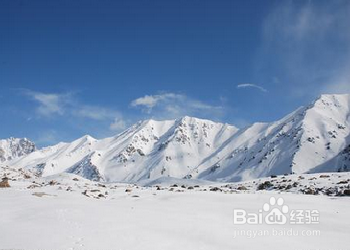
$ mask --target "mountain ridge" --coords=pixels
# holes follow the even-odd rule
[[[350,135],[350,109],[350,94],[342,95],[322,95],[311,104],[305,107],[301,107],[277,121],[265,123],[255,123],[242,129],[238,129],[232,125],[186,116],[172,120],[159,121],[151,119],[138,122],[118,135],[99,140],[87,135],[68,143],[60,143],[3,161],[8,165],[26,168],[40,175],[45,176],[65,172],[77,174],[88,179],[100,181],[112,181],[135,182],[163,177],[197,179],[226,182],[247,180],[277,174],[304,173],[339,171],[348,171],[350,167]]]

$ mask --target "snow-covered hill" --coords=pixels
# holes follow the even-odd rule
[[[27,139],[25,138],[14,138],[10,137],[12,138],[1,140],[0,141],[0,163],[3,162],[12,160],[22,156],[24,156],[35,151],[36,149],[35,144]]]
[[[100,181],[116,181],[135,182],[145,180],[154,180],[162,177],[202,179],[213,181],[239,181],[280,174],[346,171],[350,170],[350,95],[323,95],[312,104],[306,107],[302,107],[278,121],[270,123],[256,123],[246,128],[239,130],[232,125],[219,123],[190,117],[184,117],[180,119],[163,121],[147,120],[138,123],[117,136],[100,140],[85,136],[70,143],[61,143],[43,149],[17,159],[6,161],[7,165],[30,170],[38,175],[46,176],[66,172],[76,174],[88,179]]]

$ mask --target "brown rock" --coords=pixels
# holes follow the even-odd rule
[[[304,190],[304,194],[309,195],[316,195],[317,194],[315,190],[310,188]]]
[[[30,179],[32,177],[30,175],[26,174],[25,174],[22,176],[26,179]]]
[[[42,186],[35,184],[31,184],[33,185],[30,185],[26,188],[28,189],[32,189],[41,187]]]
[[[10,186],[8,180],[7,176],[6,178],[5,176],[0,183],[0,188],[9,188]]]
[[[49,185],[53,186],[51,185],[56,185],[58,183],[56,181],[52,180],[49,182]]]

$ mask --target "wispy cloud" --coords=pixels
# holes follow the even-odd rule
[[[70,93],[64,94],[45,93],[28,90],[21,90],[23,94],[27,96],[31,99],[37,102],[38,106],[37,105],[36,111],[39,115],[49,117],[47,116],[56,115],[63,115],[65,111],[65,107],[69,102],[71,95]]]
[[[116,131],[121,131],[127,128],[127,121],[126,121],[121,117],[116,117],[112,123],[111,123],[109,128],[111,129],[109,130]]]
[[[118,111],[103,107],[98,106],[84,105],[80,105],[82,104],[78,105],[77,104],[77,108],[69,107],[71,108],[70,112],[75,116],[85,118],[96,120],[102,120],[111,119],[120,114],[119,113]]]
[[[280,76],[284,76],[282,83],[274,83],[279,87],[280,91],[289,91],[297,96],[310,95],[317,95],[321,92],[340,92],[338,93],[350,92],[350,80],[349,76],[350,62],[350,1],[306,1],[302,3],[291,1],[282,1],[270,12],[263,24],[262,32],[263,38],[263,43],[259,57],[256,61],[260,64],[258,70],[264,74],[273,68],[273,72],[279,72]]]
[[[55,130],[51,129],[51,130],[40,131],[40,134],[35,138],[35,143],[40,146],[45,145],[51,145],[60,141],[62,138]]]
[[[109,129],[114,132],[118,132],[126,128],[127,124],[129,123],[118,110],[113,109],[96,105],[88,105],[78,101],[78,98],[72,93],[46,93],[24,89],[25,90],[21,89],[21,93],[22,93],[30,99],[36,102],[37,106],[35,106],[35,113],[37,114],[37,118],[54,118],[58,116],[61,119],[63,116],[70,120],[91,120],[104,123],[109,122]],[[51,137],[52,140],[52,133],[45,135],[46,138]]]
[[[213,105],[188,96],[184,94],[173,93],[169,92],[142,96],[130,102],[130,106],[141,111],[141,114],[132,114],[107,107],[87,104],[80,100],[76,94],[68,93],[46,93],[28,90],[22,91],[28,98],[36,103],[34,107],[33,118],[38,119],[53,119],[66,120],[68,124],[85,133],[95,132],[99,134],[108,135],[105,131],[108,130],[114,133],[120,132],[128,127],[133,121],[145,118],[166,119],[173,119],[187,115],[217,120],[221,120],[227,112],[227,107],[223,104],[225,100],[218,100],[220,105]],[[56,134],[50,132],[38,139],[43,142],[55,140]]]
[[[186,96],[188,95],[173,93],[163,93],[159,94],[151,95],[146,95],[142,97],[136,99],[131,102],[131,106],[137,108],[141,108],[142,111],[147,114],[160,119],[171,118],[175,118],[180,117],[186,115],[195,116],[217,118],[221,116],[225,113],[225,107],[219,105],[217,106],[209,104],[197,99]]]
[[[245,88],[255,88],[263,92],[269,92],[266,89],[258,85],[249,83],[245,83],[243,84],[239,84],[236,86],[238,89]]]

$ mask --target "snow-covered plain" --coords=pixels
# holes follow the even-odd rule
[[[350,199],[344,196],[308,195],[299,194],[298,189],[288,191],[275,189],[256,191],[257,184],[266,181],[265,179],[242,183],[199,183],[194,180],[163,179],[158,186],[141,186],[129,184],[111,183],[106,184],[90,181],[71,174],[64,174],[43,178],[23,178],[21,173],[15,171],[12,173],[8,172],[11,188],[0,188],[0,249],[136,249],[271,249],[310,250],[349,249],[348,239],[350,230]],[[251,213],[257,212],[272,197],[284,197],[284,202],[291,209],[317,209],[320,215],[319,224],[287,225],[234,225],[233,220],[233,210],[239,208]],[[337,187],[341,185],[348,188],[350,173],[335,173],[319,179],[319,175],[288,176],[272,178],[276,183],[299,180],[301,187],[315,185],[322,187]],[[245,186],[247,190],[239,190],[238,186]],[[292,236],[275,234],[286,234],[293,232]],[[345,184],[337,185],[342,180]],[[178,183],[177,187],[172,183]],[[302,234],[312,234],[307,236]]]

